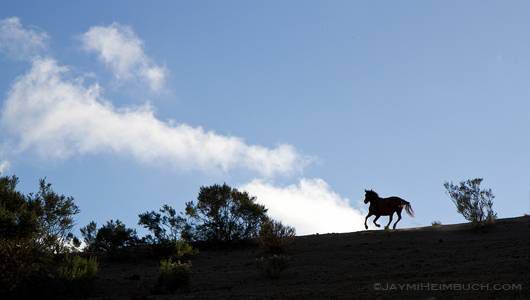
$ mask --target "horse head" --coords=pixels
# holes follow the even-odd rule
[[[371,190],[365,190],[365,196],[364,203],[366,204],[371,201],[379,198],[378,194],[375,191]]]

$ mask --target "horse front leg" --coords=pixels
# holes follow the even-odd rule
[[[389,219],[388,223],[385,227],[385,229],[388,229],[392,221],[393,217],[393,212],[390,216],[389,214]]]
[[[365,224],[365,229],[368,229],[367,222],[367,221],[370,216],[372,216],[371,212],[370,214],[369,212],[367,216],[366,215],[364,226]]]
[[[380,225],[375,222],[379,219],[380,215],[376,215],[375,219],[373,220],[373,224],[374,223],[376,227],[380,227]]]

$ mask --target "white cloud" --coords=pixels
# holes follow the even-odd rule
[[[0,160],[0,174],[4,173],[8,168],[9,170],[10,165],[9,161],[5,160]]]
[[[94,52],[98,54],[100,60],[104,62],[107,67],[111,69],[115,76],[119,80],[128,80],[134,78],[140,79],[146,82],[153,91],[161,91],[164,87],[167,75],[167,71],[164,67],[154,64],[152,60],[145,54],[142,41],[134,32],[130,27],[121,25],[116,22],[108,26],[98,26],[92,27],[85,33],[81,37],[82,43],[85,50],[89,52]]]
[[[351,207],[348,200],[332,190],[328,184],[322,179],[308,179],[302,178],[298,183],[282,187],[275,186],[262,180],[254,180],[242,186],[241,189],[247,191],[249,194],[257,197],[257,202],[265,206],[272,217],[296,228],[298,234],[328,233],[331,232],[350,232],[364,229],[364,218],[361,212]]]
[[[247,144],[240,138],[220,135],[202,128],[158,120],[149,106],[117,108],[103,98],[98,85],[85,86],[79,78],[67,79],[68,68],[57,64],[53,59],[36,59],[28,73],[18,78],[12,86],[4,105],[1,117],[1,123],[7,133],[13,137],[19,151],[32,150],[46,157],[65,158],[75,154],[94,153],[114,153],[128,155],[144,163],[160,165],[181,169],[217,170],[226,171],[236,168],[251,170],[265,176],[273,176],[277,174],[288,174],[298,170],[305,162],[292,146],[285,144],[272,148]]]
[[[18,17],[10,17],[12,18],[0,19],[0,51],[12,58],[24,60],[31,59],[47,49],[48,35],[34,28],[24,28]]]

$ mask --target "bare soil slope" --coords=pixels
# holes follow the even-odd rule
[[[494,224],[478,230],[467,224],[447,225],[391,231],[386,232],[381,230],[339,234],[314,235],[297,237],[292,247],[290,266],[278,280],[265,279],[258,274],[255,264],[256,253],[254,248],[227,250],[205,250],[193,259],[193,273],[189,291],[182,291],[172,295],[151,295],[150,290],[156,281],[158,261],[148,260],[132,263],[103,264],[95,286],[93,297],[103,299],[323,299],[449,299],[453,298],[510,299],[530,299],[530,217],[500,219]],[[402,290],[399,285],[409,283],[409,287]],[[450,287],[442,287],[443,283],[456,283]],[[501,284],[515,284],[509,287]]]

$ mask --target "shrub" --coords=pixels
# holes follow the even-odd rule
[[[178,240],[174,242],[173,247],[173,251],[172,255],[178,259],[180,259],[186,256],[189,256],[194,255],[198,253],[198,250],[194,249],[188,242],[182,240]]]
[[[171,259],[164,259],[160,261],[160,272],[158,280],[158,290],[163,292],[166,291],[173,292],[179,289],[183,288],[187,288],[189,285],[191,273],[191,262],[183,263],[178,260],[173,262]]]
[[[58,268],[58,275],[60,279],[69,281],[86,280],[92,280],[96,275],[98,271],[98,260],[94,257],[85,258],[78,256],[67,256],[64,260],[62,265]]]
[[[148,247],[152,256],[161,258],[162,257],[166,258],[168,257],[173,258],[179,260],[185,258],[191,258],[191,256],[198,254],[198,250],[193,248],[191,244],[186,241],[182,240],[178,240],[170,243],[156,244],[148,245]]]
[[[36,248],[32,241],[25,239],[2,239],[0,243],[0,294],[11,294],[28,281],[33,274],[38,271],[39,265],[38,259],[40,257],[36,251]]]
[[[275,279],[279,278],[281,273],[288,267],[288,263],[289,259],[288,256],[282,254],[277,256],[276,254],[271,256],[258,258],[256,262],[258,270],[262,276],[264,276],[267,278]]]
[[[433,221],[432,224],[433,227],[437,227],[442,225],[441,221]]]
[[[182,233],[182,237],[186,239],[195,241],[200,240],[205,241],[224,242],[248,240],[255,239],[258,235],[261,222],[266,219],[266,215],[267,209],[262,205],[255,203],[256,198],[250,196],[245,192],[241,192],[225,184],[221,185],[214,185],[206,187],[201,187],[196,204],[192,202],[186,203],[186,208],[185,213],[188,219],[186,226]]]
[[[481,177],[469,180],[463,181],[457,185],[447,182],[444,185],[449,195],[456,206],[459,213],[463,215],[466,220],[476,224],[483,224],[486,222],[493,222],[497,216],[493,209],[493,200],[495,197],[490,189],[481,189],[480,185],[483,180]]]
[[[34,245],[32,241],[25,240],[5,239],[0,244],[0,298],[4,297],[7,299],[15,298],[28,299],[39,298],[52,299],[72,296],[75,295],[86,295],[89,290],[89,284],[97,272],[98,265],[96,260],[92,258],[83,258],[78,256],[62,255],[52,255],[47,252],[42,252]]]
[[[262,222],[258,241],[261,251],[265,254],[282,254],[287,252],[287,248],[296,234],[295,228],[289,226],[283,225],[281,222],[269,219]]]

